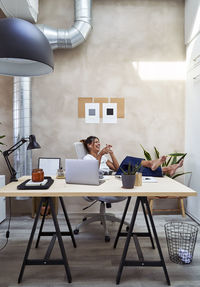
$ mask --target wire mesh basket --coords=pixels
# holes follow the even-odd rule
[[[182,222],[170,222],[164,225],[168,249],[170,260],[175,263],[180,264],[189,264],[192,262],[198,231],[198,230],[197,226],[190,224]]]

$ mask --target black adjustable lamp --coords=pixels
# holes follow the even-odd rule
[[[36,141],[36,139],[35,135],[31,135],[27,138],[23,138],[10,148],[2,153],[5,159],[7,165],[11,175],[10,182],[14,181],[18,181],[16,177],[17,172],[15,170],[11,165],[11,164],[8,157],[12,153],[25,143],[29,141],[29,143],[27,147],[27,150],[33,149],[37,149],[41,147],[40,146]]]
[[[16,18],[2,18],[0,21],[0,74],[4,75],[17,76],[38,76],[52,72],[54,67],[53,60],[53,53],[50,45],[47,39],[43,33],[34,25],[24,20]]]

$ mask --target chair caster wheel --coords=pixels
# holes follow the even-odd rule
[[[87,218],[85,216],[82,220],[83,222],[87,220]]]
[[[110,242],[110,236],[105,236],[105,242]]]
[[[78,234],[79,233],[79,229],[75,229],[74,232],[74,234]]]
[[[126,229],[127,233],[129,230],[129,226],[127,226]]]

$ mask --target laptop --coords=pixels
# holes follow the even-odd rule
[[[77,184],[95,185],[99,185],[100,184],[99,177],[99,161],[97,160],[92,160],[72,159],[65,159],[65,173],[66,183]]]

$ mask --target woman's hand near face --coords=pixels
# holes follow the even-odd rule
[[[113,154],[112,145],[106,145],[106,146],[108,153],[108,154],[112,155]]]
[[[101,159],[103,155],[108,154],[108,148],[106,147],[104,147],[99,153],[96,158],[97,158],[98,162],[99,160],[99,166],[101,163]]]
[[[101,150],[99,154],[104,155],[104,154],[108,154],[109,152],[109,148],[107,146],[105,147]]]
[[[107,164],[111,170],[117,171],[119,167],[119,164],[116,158],[112,149],[112,146],[111,145],[107,145],[108,150],[108,154],[110,154],[111,160],[109,160],[108,159]]]

